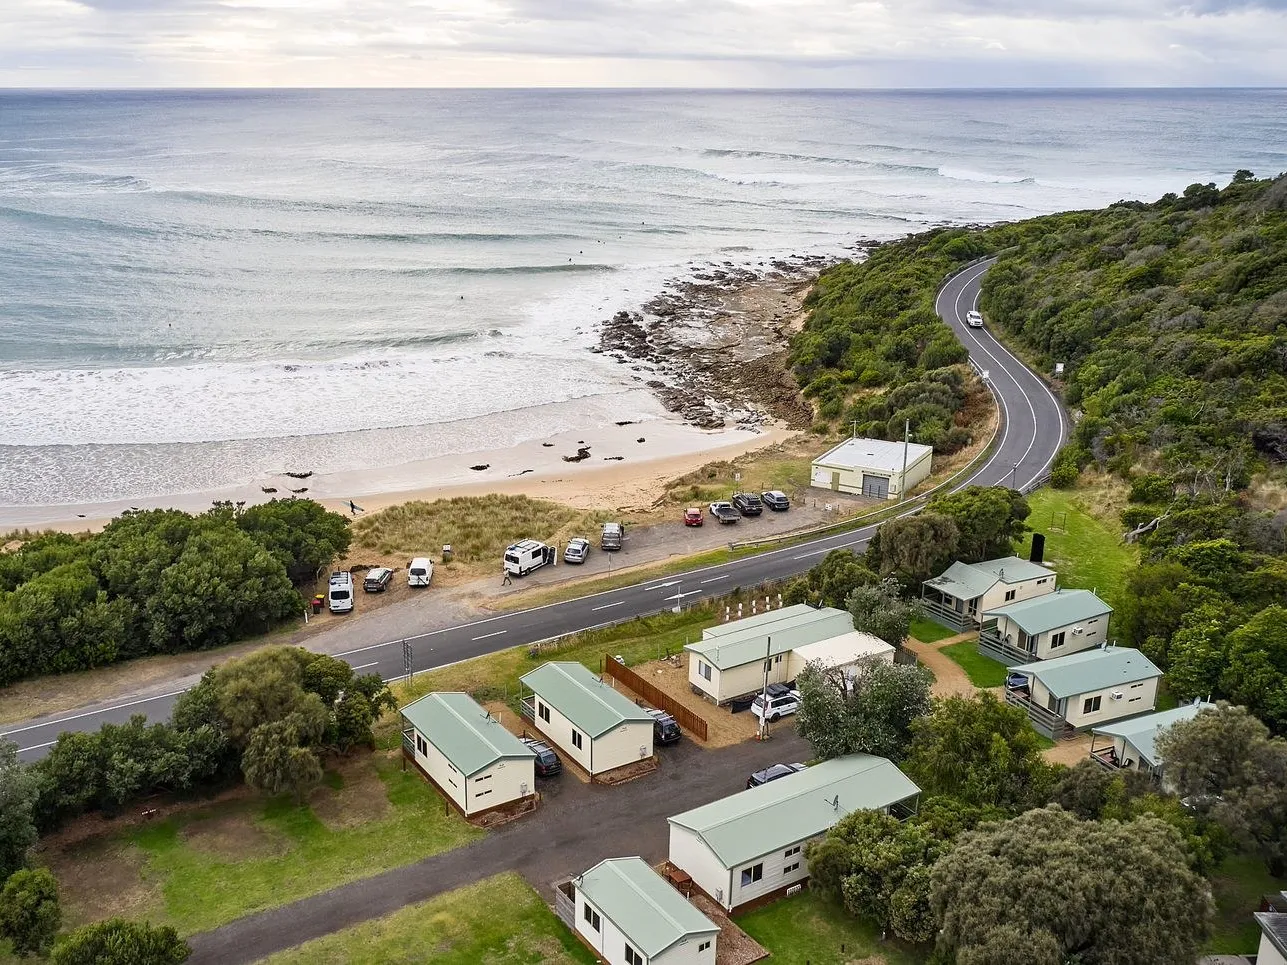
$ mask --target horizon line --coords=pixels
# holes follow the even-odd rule
[[[272,86],[201,85],[135,86],[107,86],[101,87],[62,85],[36,86],[0,86],[0,94],[55,92],[69,93],[190,92],[282,92],[328,91],[333,92],[364,91],[402,92],[411,91],[517,92],[696,93],[957,93],[1182,92],[1287,91],[1287,85],[1223,85],[1181,86],[1151,85],[1031,86],[819,87],[739,86],[698,87],[680,86],[585,86],[563,85],[503,86],[447,86],[437,85],[415,86],[394,85],[334,86],[326,85]]]

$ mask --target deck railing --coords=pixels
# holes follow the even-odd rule
[[[984,628],[979,635],[977,649],[980,654],[1002,663],[1008,667],[1016,666],[1035,661],[1037,656],[1009,643],[992,629]]]
[[[1005,699],[1007,703],[1025,709],[1035,730],[1054,740],[1070,739],[1076,731],[1058,714],[1033,702],[1028,695],[1028,691],[1005,688]]]

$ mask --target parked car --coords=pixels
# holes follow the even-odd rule
[[[556,752],[545,742],[531,737],[521,737],[520,741],[531,749],[535,754],[534,768],[537,776],[542,777],[549,777],[560,773],[562,769],[562,762]]]
[[[1011,672],[1007,674],[1005,681],[1005,688],[1011,690],[1026,689],[1030,686],[1028,676],[1021,673]]]
[[[972,328],[982,328],[984,323],[983,318],[980,312],[974,310],[967,312],[966,322],[968,326]]]
[[[789,510],[790,506],[789,496],[780,491],[774,490],[761,493],[761,498],[765,506],[773,511],[780,512]]]
[[[408,585],[412,587],[427,587],[431,585],[433,574],[433,563],[428,557],[419,557],[410,561],[408,565]]]
[[[800,709],[801,697],[798,691],[790,690],[786,693],[775,695],[769,693],[766,712],[764,695],[757,696],[752,703],[751,710],[755,716],[773,722],[784,716],[796,713]]]
[[[563,554],[564,562],[571,564],[582,564],[587,560],[591,547],[589,540],[581,537],[577,537],[569,540]]]
[[[709,507],[710,514],[724,524],[735,523],[742,517],[730,502],[712,502]]]
[[[654,743],[665,745],[675,743],[681,740],[682,734],[680,727],[674,717],[668,713],[659,709],[645,708],[645,712],[654,718]]]
[[[368,593],[384,592],[390,583],[393,572],[392,568],[378,567],[368,571],[363,582],[364,591]]]
[[[624,528],[622,524],[615,522],[608,522],[603,524],[601,534],[601,548],[608,551],[622,549],[624,536]]]
[[[531,539],[524,539],[507,547],[504,556],[504,569],[507,574],[521,577],[540,567],[554,562],[555,549],[539,541]]]
[[[778,763],[766,768],[755,772],[747,779],[746,788],[748,789],[762,785],[805,769],[806,765],[802,763]]]
[[[685,526],[694,527],[699,527],[703,525],[704,519],[703,513],[700,507],[691,507],[685,510],[683,520]]]
[[[328,585],[328,606],[331,613],[346,613],[351,611],[354,605],[353,596],[354,585],[351,573],[338,571],[331,574]]]
[[[763,504],[759,495],[752,493],[736,493],[732,498],[732,502],[735,508],[744,516],[760,516],[763,511]]]

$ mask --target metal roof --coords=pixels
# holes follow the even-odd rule
[[[919,794],[919,788],[888,759],[864,754],[856,754],[825,761],[793,774],[669,818],[669,822],[695,832],[726,868],[732,869],[764,855],[821,834],[852,811],[883,808]]]
[[[1052,593],[983,612],[983,616],[1006,616],[1028,634],[1038,634],[1110,613],[1113,609],[1091,591],[1076,589],[1060,589]]]
[[[1161,676],[1163,672],[1138,650],[1131,648],[1106,647],[1102,649],[1098,648],[1052,659],[1015,666],[1010,670],[1038,679],[1057,699],[1108,688],[1115,685],[1132,683]]]
[[[926,585],[933,587],[950,596],[964,600],[974,599],[982,595],[999,581],[1012,584],[1045,577],[1055,577],[1055,572],[1045,567],[1013,556],[976,563],[953,562],[943,574],[925,581]]]
[[[1256,912],[1255,917],[1261,928],[1262,933],[1280,955],[1287,957],[1287,913],[1277,912]]]
[[[639,857],[608,858],[584,873],[576,883],[577,889],[621,931],[627,941],[649,960],[686,938],[716,934],[720,929],[662,878]]]
[[[1158,734],[1173,724],[1192,719],[1203,710],[1211,709],[1213,705],[1209,703],[1193,703],[1183,706],[1093,728],[1093,733],[1103,735],[1122,738],[1135,748],[1141,758],[1153,767],[1161,763],[1156,754],[1155,741]]]
[[[900,441],[889,441],[866,438],[850,438],[813,460],[813,465],[851,469],[867,469],[892,473],[902,473],[904,465],[904,443]],[[909,442],[906,453],[906,465],[910,468],[922,458],[933,453],[932,447]]]
[[[742,617],[736,620],[703,629],[703,639],[738,633],[753,627],[760,627],[776,623],[782,620],[791,620],[816,611],[815,607],[802,603],[762,612],[756,615]]]
[[[401,709],[401,714],[419,733],[436,746],[443,755],[465,776],[473,776],[500,759],[533,759],[535,754],[467,694],[454,692],[429,693]]]
[[[592,738],[598,737],[627,721],[644,721],[651,724],[653,720],[643,709],[602,681],[580,663],[556,661],[547,663],[523,676],[520,681],[564,716],[575,726]]]
[[[699,655],[721,671],[761,660],[770,655],[788,652],[798,647],[853,632],[853,617],[848,611],[832,608],[813,609],[806,607],[805,611],[775,622],[761,622],[746,627],[738,632],[730,632],[687,645],[685,649]]]

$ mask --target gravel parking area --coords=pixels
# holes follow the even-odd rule
[[[688,665],[689,654],[682,651],[676,662],[665,660],[652,661],[630,668],[706,721],[708,726],[708,740],[698,743],[711,748],[725,747],[753,739],[757,731],[757,719],[748,712],[733,714],[726,708],[717,706],[703,697],[693,693],[689,682]],[[639,699],[619,680],[614,686],[634,699]]]

